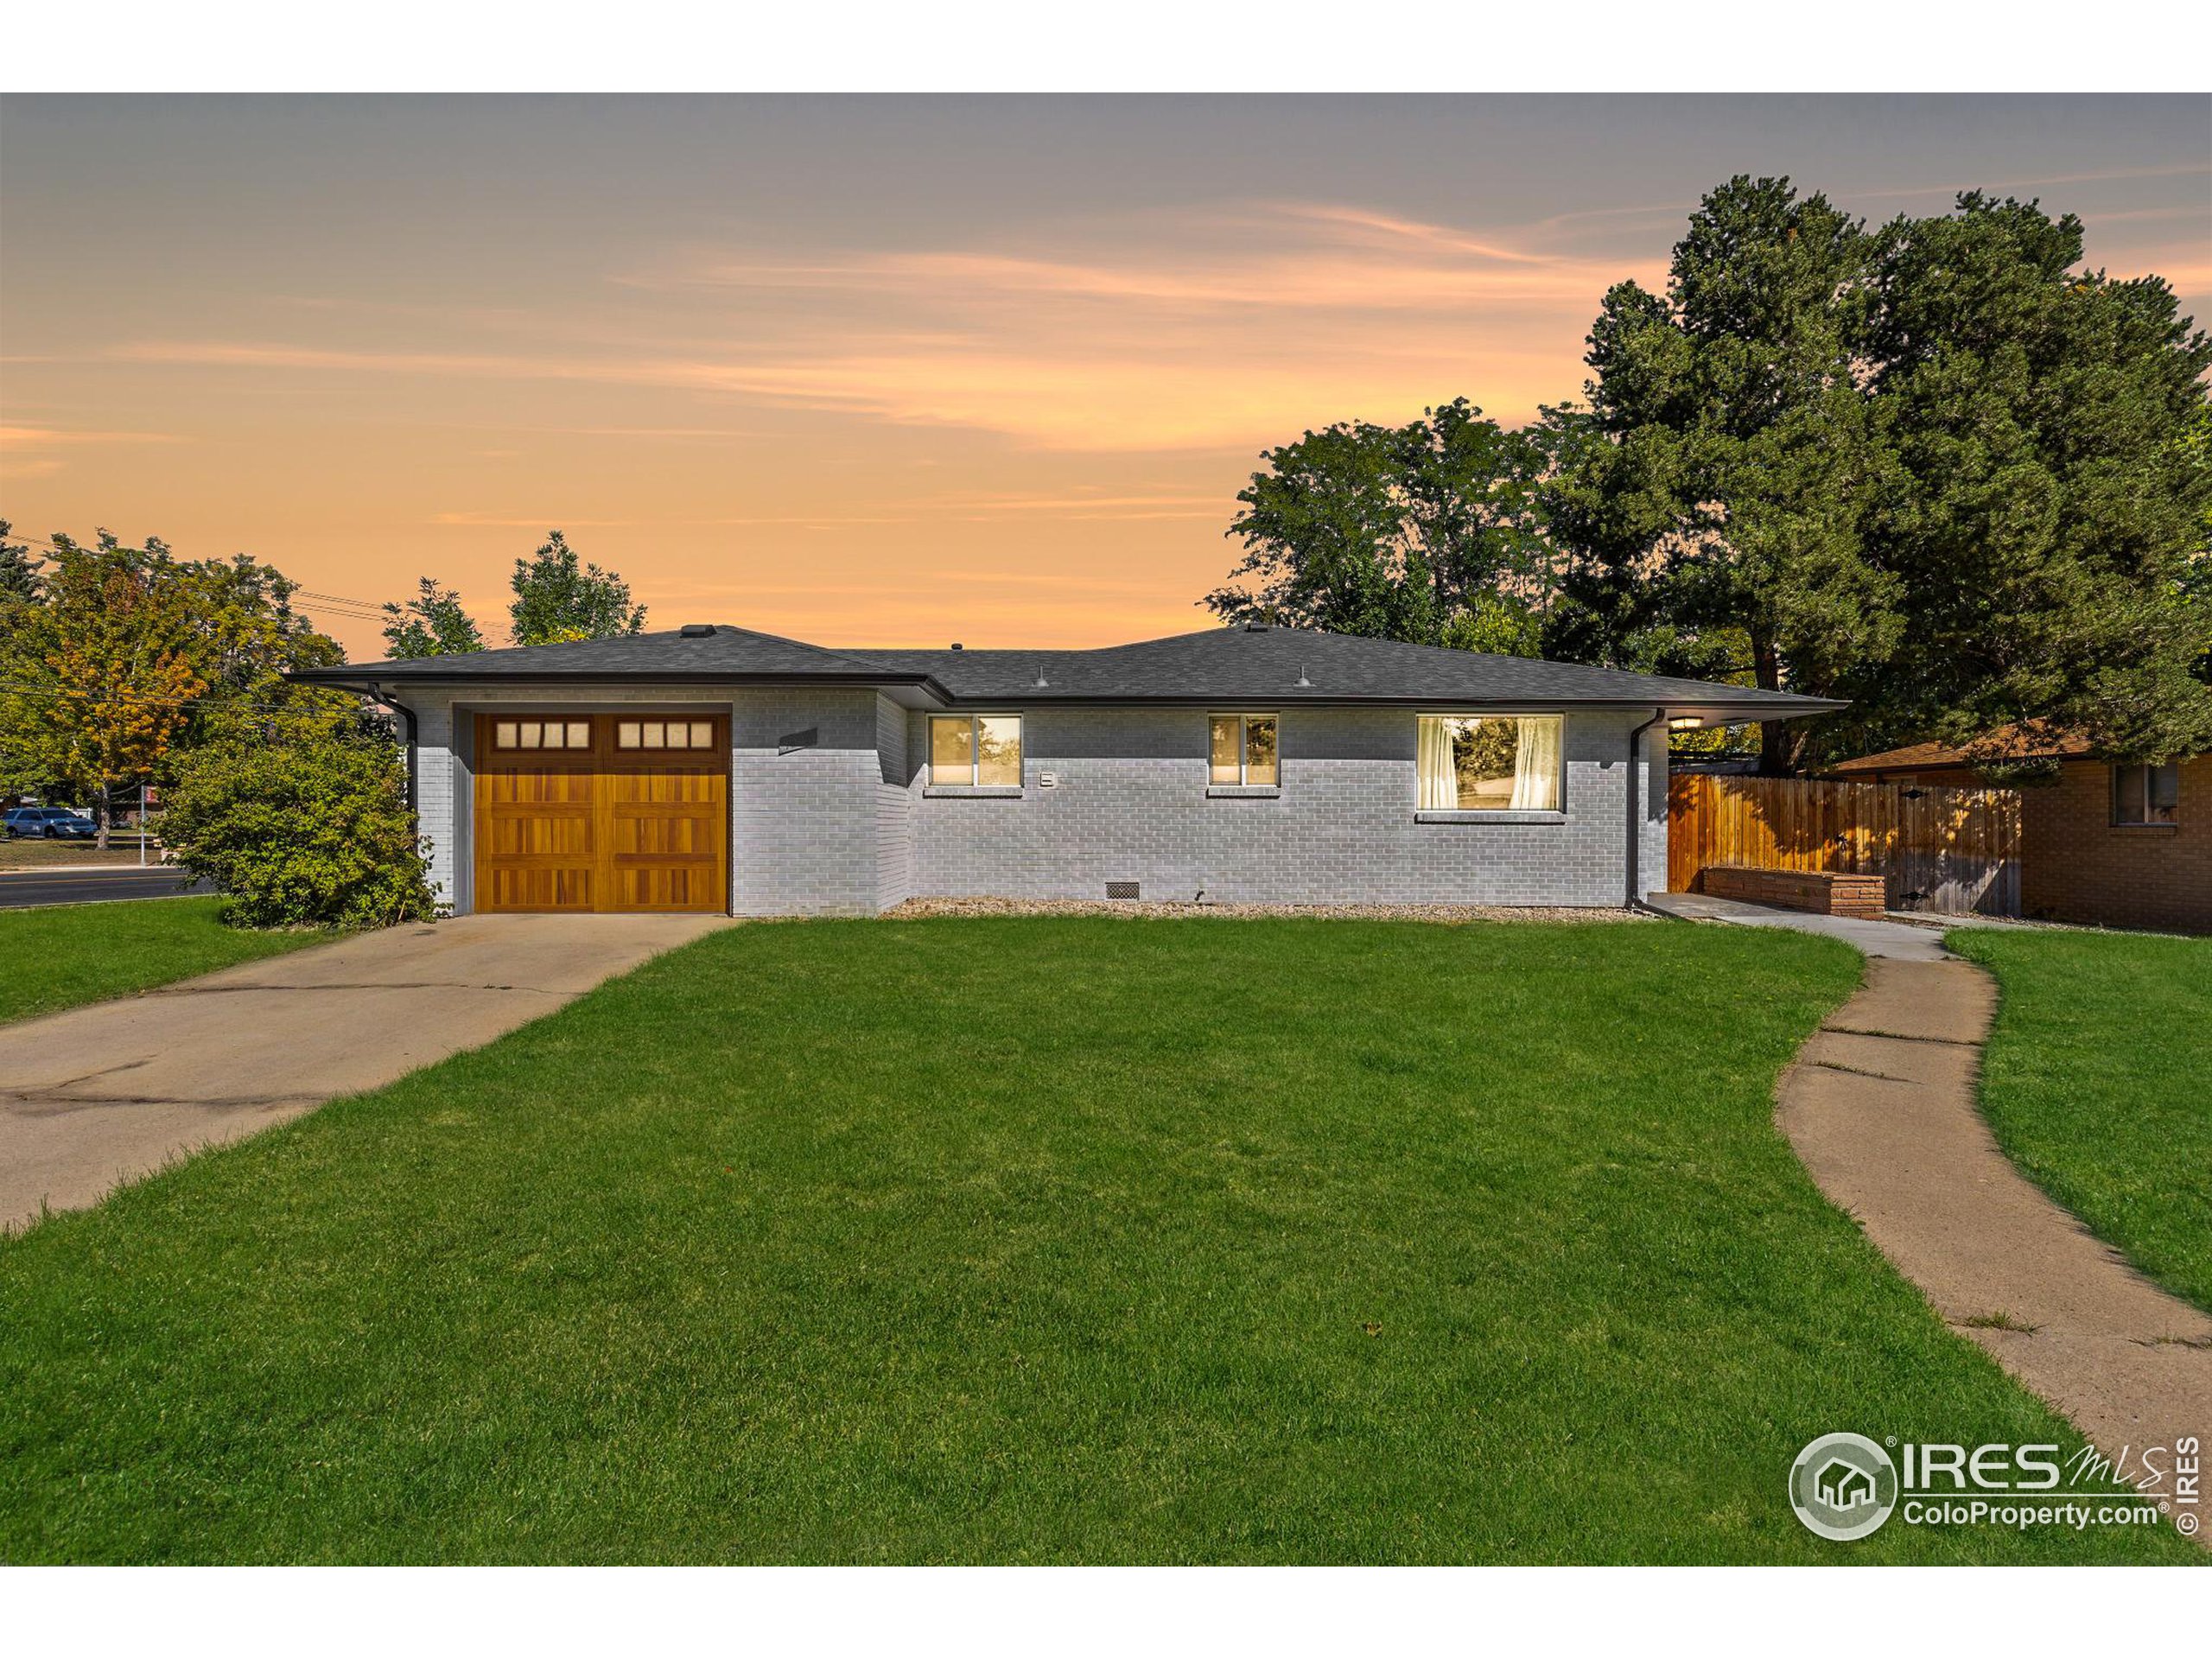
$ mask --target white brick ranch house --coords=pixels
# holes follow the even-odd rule
[[[1239,626],[1090,651],[827,649],[737,627],[702,625],[619,639],[303,671],[297,678],[359,690],[400,711],[440,901],[455,910],[706,910],[752,915],[874,913],[915,895],[1247,902],[1620,906],[1665,886],[1666,733],[1670,723],[1789,718],[1841,707],[1830,700],[1287,628]]]

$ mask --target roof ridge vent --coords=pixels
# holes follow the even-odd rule
[[[1243,631],[1249,632],[1260,632],[1270,631],[1273,625],[1269,620],[1262,618],[1249,620],[1243,624]]]
[[[715,626],[711,624],[693,623],[683,625],[679,630],[680,637],[687,639],[694,639],[711,637],[716,632]]]

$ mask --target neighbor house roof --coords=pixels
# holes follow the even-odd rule
[[[1842,709],[1841,702],[1705,682],[1284,627],[1218,628],[1118,646],[1086,650],[925,650],[821,646],[724,625],[609,639],[303,671],[295,677],[320,683],[857,683],[914,687],[947,705],[1195,702],[1510,706],[1660,705],[1713,720],[1786,719]]]
[[[1845,776],[1885,772],[1967,769],[2024,761],[2087,757],[2092,751],[2087,738],[2054,730],[2038,720],[2004,725],[1966,745],[1952,745],[1932,741],[1847,760],[1827,768],[1832,774]]]

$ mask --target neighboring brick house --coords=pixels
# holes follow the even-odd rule
[[[914,896],[1617,906],[1665,887],[1668,726],[1817,715],[1842,704],[1730,686],[1283,628],[1228,628],[1093,651],[829,650],[737,627],[696,626],[669,633],[303,671],[297,678],[356,690],[401,711],[408,730],[418,815],[442,903],[468,910],[705,909],[745,914],[873,913]]]
[[[2094,758],[2084,741],[2030,727],[2005,728],[1969,751],[1932,743],[1854,759],[1832,768],[1833,776],[1859,781],[1913,781],[1936,785],[1986,787],[1990,779],[1975,766],[1996,756],[2007,762],[2043,761],[2056,766],[2051,781],[2022,785],[2022,909],[2031,918],[2155,931],[2212,932],[2212,754],[2194,756],[2163,766],[2116,766]]]

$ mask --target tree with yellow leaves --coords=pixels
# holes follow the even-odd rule
[[[0,616],[0,774],[15,788],[64,793],[91,806],[103,849],[108,843],[112,797],[159,777],[174,747],[248,722],[272,700],[331,694],[296,691],[280,679],[285,668],[338,660],[338,648],[288,608],[293,586],[272,569],[249,560],[179,562],[156,537],[131,548],[103,529],[90,547],[56,533],[44,550],[35,593],[7,599]]]

